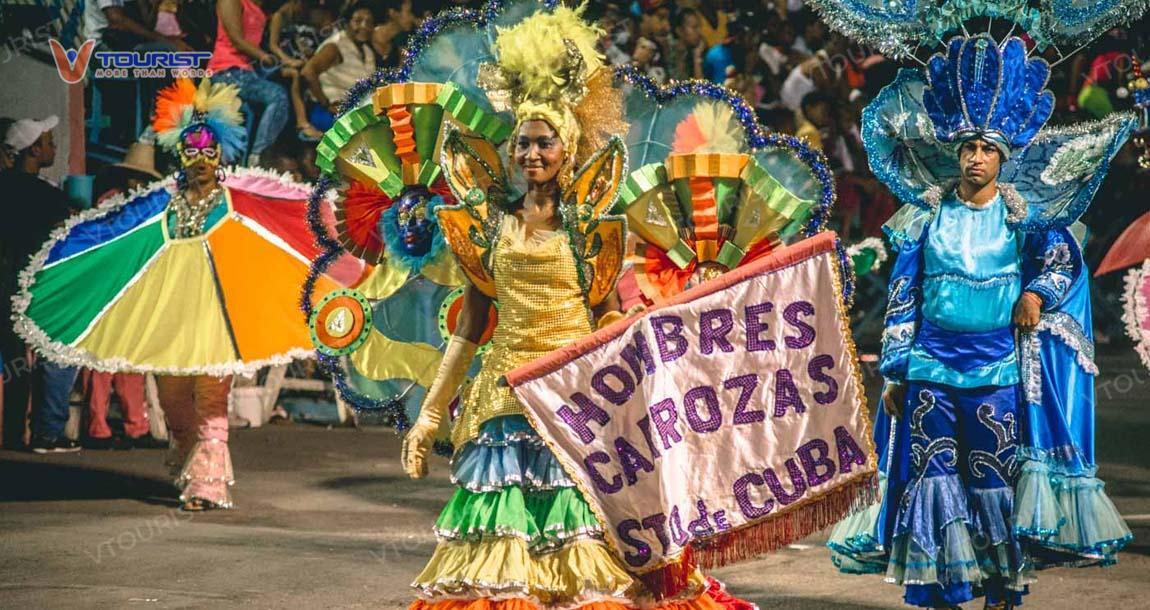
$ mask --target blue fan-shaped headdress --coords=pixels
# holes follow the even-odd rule
[[[1013,225],[1029,231],[1070,225],[1085,211],[1109,168],[1109,163],[1138,123],[1134,115],[1116,113],[1099,122],[1065,127],[1046,127],[1054,107],[1054,96],[1046,87],[1052,65],[1030,53],[1051,49],[1061,62],[1105,30],[1138,18],[1150,3],[1146,0],[1042,0],[1035,9],[1023,0],[811,0],[833,28],[888,55],[922,62],[924,70],[905,69],[863,111],[863,139],[873,171],[903,202],[927,208],[937,205],[941,193],[959,177],[955,145],[977,137],[993,143],[1008,157],[999,177],[1000,183],[1019,196],[1011,199],[1026,204],[1010,216]],[[995,22],[1010,24],[1010,32],[1000,41],[989,33]],[[967,23],[987,23],[987,33],[971,33]],[[917,54],[940,46],[944,48],[923,63]],[[1031,38],[1032,47],[1012,33],[1021,30]]]
[[[1054,94],[1045,88],[1050,72],[1049,66],[1043,59],[1028,59],[1024,43],[1020,38],[1011,37],[1001,46],[987,35],[952,38],[945,54],[936,54],[930,60],[927,68],[928,86],[923,93],[923,103],[934,126],[936,139],[944,143],[960,143],[972,138],[989,139],[1007,154],[1011,150],[1023,148],[1032,141],[1052,114],[1054,106]]]

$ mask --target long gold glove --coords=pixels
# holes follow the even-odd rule
[[[404,439],[401,458],[405,472],[413,479],[423,478],[427,473],[427,457],[448,407],[465,378],[467,372],[478,349],[476,344],[454,335],[449,342],[436,377],[423,402],[419,416],[408,432]]]

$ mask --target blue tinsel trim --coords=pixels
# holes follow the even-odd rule
[[[846,248],[841,239],[836,239],[835,248],[839,263],[843,294],[842,293],[844,307],[848,310],[853,307],[855,292],[856,279],[853,262]]]
[[[322,219],[320,211],[327,192],[335,186],[335,181],[327,176],[322,176],[317,182],[309,198],[307,209],[307,224],[315,238],[315,242],[322,252],[312,263],[307,277],[303,285],[299,306],[304,314],[305,320],[310,320],[312,313],[312,307],[315,285],[320,275],[324,273],[339,256],[343,249],[338,240],[330,235]]]
[[[312,262],[303,287],[299,305],[306,319],[310,320],[312,313],[312,302],[317,280],[335,261],[343,252],[342,245],[328,232],[320,213],[327,191],[335,186],[335,181],[325,175],[317,183],[309,199],[307,210],[307,222],[322,253]],[[337,392],[345,402],[358,411],[380,412],[385,422],[402,434],[410,425],[404,407],[404,400],[396,398],[383,400],[373,399],[354,390],[349,383],[338,357],[330,356],[317,351],[316,356],[322,370],[332,378]]]

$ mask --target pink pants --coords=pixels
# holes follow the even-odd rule
[[[88,437],[96,439],[111,438],[112,432],[107,423],[108,407],[113,386],[122,406],[125,433],[128,437],[137,438],[150,432],[145,403],[145,375],[122,373],[115,374],[95,371],[90,371],[88,380],[90,416],[88,430]]]
[[[202,375],[198,376],[157,376],[159,399],[167,420],[172,439],[170,454],[173,465],[179,468],[175,484],[181,489],[181,501],[202,500],[222,508],[230,508],[232,504],[229,487],[235,482],[227,443],[228,437],[227,407],[232,377],[221,378]]]

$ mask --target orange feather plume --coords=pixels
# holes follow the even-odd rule
[[[178,129],[181,125],[185,111],[193,107],[197,89],[190,79],[177,79],[174,84],[160,91],[157,98],[152,125],[154,130],[159,133],[174,129]]]

